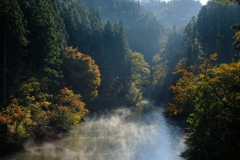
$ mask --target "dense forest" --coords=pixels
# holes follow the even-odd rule
[[[156,18],[162,22],[166,27],[171,27],[175,25],[178,28],[183,27],[190,21],[193,16],[197,16],[200,9],[201,9],[202,5],[200,2],[201,1],[189,0],[180,0],[182,1],[176,0],[169,1],[155,0],[142,0],[138,2],[140,2],[144,8],[151,11]]]
[[[9,1],[0,1],[0,50],[1,54],[0,77],[0,104],[0,150],[4,153],[18,149],[30,138],[40,142],[47,138],[56,138],[59,133],[63,133],[78,125],[91,112],[110,110],[120,106],[133,106],[145,97],[158,103],[168,103],[165,114],[166,116],[187,118],[187,134],[186,143],[189,148],[181,155],[189,160],[216,159],[239,159],[240,142],[237,138],[240,134],[239,100],[240,96],[239,76],[240,24],[240,4],[237,0],[231,5],[211,1],[202,7],[199,1],[189,0],[174,0],[169,2],[154,0],[146,1],[124,0],[13,0]]]

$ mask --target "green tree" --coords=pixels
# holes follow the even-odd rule
[[[81,1],[89,7],[93,7],[98,10],[101,17],[102,21],[107,22],[108,20],[113,23],[117,23],[120,21],[122,21],[125,27],[124,29],[127,37],[132,50],[143,54],[147,62],[151,64],[152,57],[159,52],[159,41],[160,37],[164,34],[165,28],[162,23],[158,22],[151,12],[145,10],[140,4],[133,1],[125,0],[83,0]]]
[[[108,20],[104,26],[104,29],[102,34],[103,44],[102,49],[102,53],[100,54],[97,62],[101,71],[101,84],[99,88],[99,97],[95,103],[101,106],[105,106],[105,103],[110,107],[114,107],[116,104],[121,103],[121,104],[126,102],[126,96],[128,92],[131,82],[131,69],[130,71],[131,63],[130,58],[131,52],[129,44],[126,36],[124,30],[122,22],[117,23],[112,26],[111,22]],[[110,102],[112,105],[109,106]]]
[[[91,33],[89,37],[88,44],[89,42],[88,49],[88,54],[92,56],[96,61],[97,64],[100,64],[102,60],[103,48],[103,28],[100,16],[97,10],[90,8],[89,13],[89,19],[91,27]]]
[[[230,6],[222,6],[221,4],[214,2],[208,2],[207,5],[203,6],[200,11],[196,23],[197,27],[197,31],[199,35],[198,40],[201,46],[201,48],[206,57],[214,53],[218,53],[219,56],[217,62],[222,63],[230,63],[233,56],[237,53],[232,46],[233,41],[235,40],[231,38],[235,35],[234,30],[231,30],[230,26],[235,23],[239,22],[240,19],[239,19],[237,15],[239,15],[240,8],[234,5]]]
[[[160,54],[156,54],[153,58],[152,63],[153,61],[152,70],[152,75],[153,79],[152,84],[153,84],[152,93],[151,97],[159,102],[166,102],[170,99],[171,95],[171,94],[168,88],[169,86],[173,85],[178,77],[177,76],[172,74],[177,63],[183,58],[183,53],[179,51],[181,46],[182,40],[182,35],[181,30],[177,30],[176,27],[173,27],[172,30],[168,36],[165,36],[161,39],[163,39],[162,45],[163,47]]]
[[[147,87],[149,86],[150,82],[150,67],[146,61],[145,63],[144,57],[141,53],[133,52],[131,56],[130,55],[131,65],[131,70],[132,74],[131,79],[131,85],[128,92],[127,96],[130,102],[134,103],[135,105],[138,101],[142,100],[142,96]]]
[[[198,57],[202,55],[200,43],[198,41],[198,35],[196,23],[196,19],[194,16],[189,23],[188,23],[184,29],[183,34],[183,38],[180,51],[185,55],[186,59],[187,66],[194,65],[198,64]]]
[[[22,48],[28,44],[27,36],[26,38],[28,32],[26,28],[26,22],[22,11],[17,0],[11,1],[0,1],[0,22],[1,20],[0,29],[0,50],[1,54],[0,59],[1,63],[0,68],[2,74],[0,74],[1,90],[1,96],[5,101],[7,93],[7,90],[9,90],[9,86],[13,86],[15,84],[12,82],[19,82],[20,78],[24,75],[24,59],[26,55],[26,51]]]
[[[62,61],[61,53],[62,53],[66,45],[66,34],[63,23],[61,19],[54,9],[53,3],[49,0],[43,0],[37,1],[29,0],[21,1],[21,5],[22,9],[27,21],[27,27],[30,33],[27,37],[30,42],[27,48],[28,55],[25,64],[27,65],[31,75],[42,76],[48,77],[51,79],[55,80],[62,77],[62,74],[60,68]],[[30,14],[32,16],[26,16]]]
[[[191,20],[192,16],[197,16],[198,13],[202,6],[201,2],[200,1],[190,0],[172,0],[165,2],[167,1],[159,1],[155,0],[153,1],[142,1],[142,3],[143,7],[153,12],[154,16],[156,16],[158,20],[160,20],[164,22],[168,27],[170,27],[174,25],[178,28],[185,26],[188,22],[189,21]]]

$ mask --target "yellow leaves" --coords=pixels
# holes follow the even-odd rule
[[[72,126],[77,124],[86,117],[84,116],[90,112],[88,110],[84,108],[85,104],[85,103],[80,100],[81,96],[77,94],[74,94],[73,91],[65,87],[59,91],[59,95],[56,96],[57,104],[57,106],[53,113],[54,120],[58,127],[62,128],[63,129],[68,129],[72,127]]]
[[[71,47],[68,47],[65,49],[64,56],[68,57],[69,56],[73,53],[75,53],[78,49],[78,47],[74,48],[72,47],[74,46],[69,46]]]
[[[1,112],[0,121],[1,123],[10,124],[14,122],[15,121],[26,121],[29,117],[29,113],[27,109],[19,105],[18,101],[16,100],[18,99],[13,99],[9,106],[4,110]]]
[[[190,65],[189,69],[193,72],[195,70],[196,66]]]
[[[169,111],[170,115],[176,115],[182,112],[183,109],[174,104],[170,103],[167,104],[171,107],[167,107],[167,109],[165,110]]]
[[[26,96],[26,99],[30,101],[34,101],[35,99],[35,97],[33,96]]]
[[[100,73],[100,71],[98,67],[95,63],[91,56],[84,54],[81,53],[77,51],[77,48],[68,47],[64,53],[65,57],[64,64],[65,76],[70,85],[73,87],[75,92],[79,93],[83,96],[86,101],[90,101],[96,97],[96,96],[91,94],[92,91],[96,90],[99,86],[101,82]]]
[[[182,112],[185,107],[189,105],[189,103],[192,103],[192,99],[193,101],[195,95],[197,95],[199,86],[202,86],[202,81],[203,83],[206,79],[210,79],[209,82],[217,82],[219,78],[210,78],[205,74],[208,72],[213,72],[212,68],[209,61],[216,60],[217,54],[218,53],[215,53],[211,55],[210,54],[209,59],[202,58],[204,57],[200,57],[198,58],[203,60],[202,64],[198,66],[192,66],[192,65],[188,67],[187,68],[186,63],[180,63],[176,66],[175,70],[177,71],[172,74],[180,73],[183,76],[177,81],[176,85],[170,87],[170,88],[175,95],[176,96],[172,99],[174,100],[174,104],[170,103],[168,108],[167,109],[170,113],[171,114],[178,114]],[[196,73],[196,67],[200,73],[198,74],[193,74]]]
[[[6,135],[6,137],[10,135],[16,137],[10,137],[12,141],[17,141],[18,139],[26,137],[30,135],[30,133],[39,134],[43,134],[57,131],[57,129],[68,129],[74,125],[80,122],[89,112],[85,107],[85,103],[81,101],[81,96],[78,94],[74,94],[73,91],[67,88],[66,87],[60,90],[58,95],[54,96],[48,93],[49,90],[47,88],[46,81],[40,81],[33,78],[21,84],[19,88],[16,89],[16,95],[19,95],[19,98],[13,98],[6,108],[2,108],[0,112],[0,126],[7,126],[8,130],[2,131],[2,135]]]
[[[69,88],[65,87],[59,91],[60,94],[67,95],[72,95],[73,93],[73,91],[68,89]]]
[[[181,75],[186,76],[193,75],[193,72],[195,68],[196,67],[191,65],[188,69],[187,67],[186,69],[186,65],[185,67],[186,63],[178,63],[176,67],[175,68],[176,71],[172,73],[175,74],[180,73]],[[190,71],[187,70],[189,69]]]
[[[7,124],[12,123],[12,120],[8,119],[8,117],[2,116],[0,116],[0,122],[4,124]]]
[[[84,108],[85,104],[85,103],[80,100],[81,96],[77,94],[74,94],[73,91],[65,87],[66,88],[64,88],[60,90],[60,94],[56,97],[59,107],[57,107],[57,113],[55,114],[66,115],[70,117],[72,117],[76,116],[84,118],[87,113],[89,113],[89,111],[88,110]]]
[[[160,57],[161,56],[157,54],[156,56],[155,54],[152,61],[155,63],[158,63],[162,61],[163,59],[164,58]]]
[[[197,67],[200,71],[202,73],[206,73],[206,70],[212,68],[211,60],[212,61],[216,61],[217,59],[218,54],[216,53],[212,54],[208,57],[210,58],[197,57],[201,60],[202,60],[202,64],[201,64]]]
[[[81,53],[76,50],[78,50],[77,46],[76,48],[72,48],[74,47],[73,46],[66,48],[66,49],[64,53],[64,56],[68,58],[76,59],[80,59],[89,63],[91,61],[92,61],[91,57],[87,55]]]
[[[64,106],[60,106],[56,109],[58,109],[58,111],[66,113],[70,113],[70,111],[69,107]]]
[[[139,87],[141,86],[149,83],[147,79],[149,78],[150,72],[150,67],[146,61],[145,63],[144,57],[141,53],[133,52],[130,57],[131,63],[131,67],[132,75],[131,77],[134,83],[138,85],[136,86]],[[156,71],[153,72],[156,73]]]
[[[216,53],[212,54],[209,56],[210,61],[211,60],[212,60],[216,61],[217,59],[218,54]]]
[[[42,115],[47,115],[51,116],[53,113],[53,111],[51,110],[45,110],[47,111],[42,111]]]
[[[204,57],[200,57],[199,55],[198,59],[203,60],[204,60]]]
[[[80,59],[81,58],[83,54],[79,52],[75,52],[77,53],[75,55],[76,59]]]
[[[62,105],[62,104],[71,105],[68,107],[75,106],[83,106],[86,104],[80,100],[81,96],[77,94],[74,94],[73,91],[68,89],[69,88],[64,87],[64,88],[60,90],[60,94],[59,95],[58,94],[56,98],[58,101],[58,103]]]
[[[240,83],[240,65],[239,61],[229,64],[223,64],[214,67],[210,63],[211,60],[216,60],[217,54],[211,54],[209,59],[205,59],[201,65],[195,67],[199,69],[199,74],[184,74],[185,72],[188,73],[185,68],[186,68],[184,64],[180,64],[176,67],[177,71],[182,74],[182,77],[178,80],[176,84],[170,87],[170,88],[175,95],[173,99],[175,103],[170,103],[167,109],[171,114],[177,114],[182,112],[187,106],[197,104],[200,106],[199,103],[213,103],[218,104],[224,102],[230,106],[235,104],[234,102],[239,99],[239,91],[238,87]],[[189,69],[195,69],[190,66]]]
[[[73,116],[75,123],[76,124],[83,118],[79,115],[76,114]]]
[[[236,32],[236,33],[233,38],[238,39],[240,39],[240,31]]]
[[[51,105],[51,102],[44,101],[45,102],[42,102],[43,107],[44,106],[48,106]]]
[[[211,82],[219,82],[220,81],[218,77],[215,77],[208,80]]]

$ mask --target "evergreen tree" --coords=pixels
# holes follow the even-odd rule
[[[103,22],[107,22],[109,20],[114,23],[118,23],[120,21],[124,22],[126,36],[127,36],[132,50],[143,54],[147,62],[150,64],[153,56],[159,52],[160,48],[158,43],[161,36],[164,34],[165,30],[164,26],[158,21],[156,19],[151,13],[147,11],[138,3],[132,1],[126,0],[83,0],[81,1],[89,7],[93,7],[98,10]]]
[[[129,70],[130,64],[130,48],[126,37],[124,31],[122,22],[117,23],[113,27],[108,20],[104,27],[103,36],[103,44],[104,42],[103,49],[102,60],[99,65],[101,72],[102,81],[101,85],[99,89],[99,101],[106,102],[110,102],[114,104],[121,103],[125,103],[126,99],[126,95],[130,86],[131,71]]]
[[[26,52],[22,48],[27,45],[28,41],[26,37],[28,32],[26,28],[26,22],[22,11],[17,0],[11,1],[0,1],[0,22],[1,20],[0,29],[0,49],[1,57],[0,55],[1,64],[0,68],[1,72],[0,77],[1,86],[0,89],[1,93],[0,95],[4,98],[0,100],[1,102],[6,100],[7,90],[10,91],[10,86],[14,86],[21,78],[25,76],[24,71],[25,73],[25,67],[23,62],[26,55]]]
[[[158,56],[158,54],[153,57],[152,73],[153,79],[153,89],[151,97],[159,102],[165,102],[169,100],[171,96],[171,93],[168,88],[175,82],[178,77],[174,75],[172,75],[172,71],[173,73],[175,67],[179,61],[183,59],[184,55],[183,54],[180,50],[181,45],[183,36],[181,30],[177,30],[175,26],[174,25],[168,37],[162,37],[167,39],[163,42],[163,47],[160,54]]]
[[[198,57],[201,56],[201,49],[200,45],[198,41],[198,33],[196,27],[196,19],[194,16],[191,21],[188,23],[184,29],[183,34],[183,38],[180,51],[185,55],[186,59],[187,66],[194,65],[198,64]]]
[[[37,1],[29,0],[25,0],[21,2],[21,6],[23,9],[24,15],[32,15],[30,16],[25,16],[28,23],[27,27],[31,33],[27,37],[30,43],[27,48],[28,52],[28,55],[25,62],[27,65],[31,75],[38,76],[44,76],[48,77],[52,79],[56,79],[62,77],[61,70],[60,72],[60,67],[62,60],[60,55],[63,51],[63,50],[66,45],[66,40],[64,26],[60,18],[56,13],[50,0],[41,0]]]
[[[197,30],[199,34],[198,39],[201,45],[203,53],[207,56],[214,53],[218,53],[219,55],[217,62],[223,63],[224,62],[231,62],[232,57],[236,54],[237,54],[233,47],[232,46],[233,41],[232,37],[234,36],[234,31],[233,29],[232,31],[230,26],[236,23],[240,20],[237,15],[239,15],[240,8],[233,5],[234,6],[222,6],[221,4],[214,2],[207,2],[209,3],[201,8],[203,9],[200,10],[196,24],[197,26]]]

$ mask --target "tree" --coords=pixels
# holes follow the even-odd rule
[[[240,49],[240,23],[237,23],[233,25],[232,28],[233,29],[234,29],[238,30],[235,35],[234,38],[236,39],[233,44],[233,45],[235,48],[235,49],[239,51]]]
[[[125,27],[125,34],[128,38],[128,40],[132,50],[143,54],[147,62],[151,64],[152,57],[159,52],[159,42],[158,44],[159,38],[165,33],[165,28],[162,23],[158,22],[151,12],[145,10],[140,4],[132,1],[126,0],[83,0],[81,1],[89,7],[93,7],[98,10],[99,13],[103,22],[111,21],[113,24],[122,21]]]
[[[175,103],[170,105],[171,107],[167,109],[173,114],[179,114],[180,112],[191,113],[188,122],[190,123],[189,132],[186,141],[188,148],[183,154],[184,157],[189,160],[198,159],[239,159],[240,155],[238,151],[240,149],[239,142],[236,138],[239,133],[240,120],[238,116],[240,112],[239,102],[240,88],[238,84],[240,79],[239,74],[240,70],[239,65],[239,61],[229,64],[222,64],[218,66],[212,66],[210,62],[216,59],[217,54],[213,54],[207,59],[203,59],[203,63],[197,67],[190,67],[190,71],[183,67],[178,68],[177,72],[182,74],[184,76],[178,80],[175,86],[170,87],[176,95],[174,98]]]
[[[212,54],[217,52],[219,56],[217,62],[222,63],[230,63],[233,56],[237,53],[232,46],[232,44],[234,41],[233,37],[234,35],[234,30],[231,30],[230,26],[235,23],[236,23],[240,20],[237,15],[239,15],[240,8],[235,6],[236,5],[228,6],[222,6],[221,4],[214,2],[208,2],[207,5],[203,6],[200,11],[196,23],[196,27],[198,34],[198,41],[201,45],[201,49],[205,55],[203,56],[207,57]]]
[[[139,101],[142,100],[142,96],[147,87],[150,83],[150,67],[146,61],[145,63],[144,57],[141,53],[133,52],[131,56],[130,55],[131,65],[131,74],[132,72],[131,81],[131,85],[128,92],[127,96],[130,102],[130,103],[135,104]]]
[[[190,0],[170,0],[172,1],[164,2],[166,1],[162,1],[159,3],[151,2],[143,3],[143,7],[153,12],[157,19],[162,21],[169,27],[174,26],[174,25],[178,28],[185,26],[188,22],[189,21],[191,20],[192,16],[197,16],[198,13],[202,6],[201,2],[200,1]]]
[[[161,57],[159,56],[161,55],[155,55],[153,58],[154,65],[152,66],[153,78],[153,86],[157,87],[156,86],[158,85],[161,86],[163,82],[164,78],[166,78],[166,76],[168,68],[166,65],[166,61],[163,61],[165,60]]]
[[[25,63],[28,67],[31,76],[35,76],[48,77],[53,80],[57,80],[57,79],[62,77],[62,72],[61,74],[60,66],[62,62],[62,58],[60,54],[62,53],[66,45],[66,34],[65,30],[64,25],[61,19],[54,9],[53,3],[49,0],[43,0],[37,1],[29,0],[21,1],[21,5],[22,9],[27,21],[27,27],[30,33],[27,37],[30,43],[27,47],[27,51],[28,53],[26,58]],[[26,16],[30,14],[32,16]]]
[[[85,103],[81,101],[82,96],[78,94],[74,94],[73,91],[68,89],[69,88],[64,87],[64,88],[60,90],[58,95],[57,95],[55,100],[57,105],[58,106],[54,109],[54,113],[52,117],[51,122],[58,130],[62,131],[66,131],[73,127],[77,125],[80,121],[85,120],[85,116],[90,112],[88,110],[84,108],[85,104]]]
[[[177,30],[176,27],[173,27],[171,33],[167,36],[162,37],[162,46],[161,53],[154,56],[152,60],[153,63],[152,68],[153,84],[153,88],[151,97],[159,102],[167,102],[171,98],[171,94],[168,88],[170,86],[174,84],[178,77],[177,76],[172,74],[176,65],[184,56],[182,52],[180,50],[182,39],[182,35],[181,30]]]
[[[2,97],[4,97],[3,100],[5,102],[7,94],[7,90],[9,90],[9,86],[13,86],[13,82],[19,82],[20,78],[23,74],[24,65],[23,63],[25,55],[26,57],[26,52],[22,48],[28,44],[27,36],[28,32],[26,28],[26,22],[22,11],[17,0],[12,0],[14,1],[1,1],[0,4],[0,22],[1,20],[0,29],[0,47],[1,57],[0,55],[1,64],[5,64],[0,66],[1,73],[5,73],[0,75],[1,79],[0,81],[1,83],[1,94],[3,93]]]
[[[66,45],[71,46],[78,47],[79,51],[83,53],[90,54],[88,51],[89,48],[88,43],[89,37],[92,31],[91,26],[89,19],[89,10],[81,1],[67,0],[53,0],[57,10],[59,11],[59,14],[63,20],[65,25],[66,30],[69,36],[69,38]]]
[[[98,93],[97,88],[99,87],[101,80],[100,76],[100,72],[97,65],[96,65],[94,60],[89,56],[81,53],[76,50],[79,48],[68,47],[64,53],[64,57],[65,56],[63,65],[64,79],[68,86],[72,88],[75,93],[80,94],[81,94],[85,102],[87,102],[91,101],[95,98],[97,97]]]
[[[93,57],[96,61],[96,64],[100,64],[102,60],[103,48],[103,27],[101,21],[100,15],[99,14],[95,9],[91,8],[90,7],[89,14],[89,19],[91,27],[91,33],[89,37],[88,44],[88,54]]]
[[[201,47],[199,42],[198,41],[198,35],[196,23],[196,18],[194,17],[192,17],[191,21],[188,23],[184,29],[183,34],[183,38],[181,46],[181,51],[184,55],[186,59],[187,66],[194,65],[198,64],[198,56],[201,56],[202,52],[201,51]]]
[[[131,66],[130,58],[131,52],[127,38],[125,34],[122,22],[116,23],[113,27],[110,21],[107,21],[104,27],[103,36],[103,50],[100,63],[99,64],[102,76],[101,75],[102,81],[99,91],[100,92],[99,103],[111,101],[111,103],[126,103],[126,97],[128,90],[130,86],[131,76],[130,66]]]
[[[72,93],[73,91],[65,87],[58,92],[59,93],[52,94],[48,87],[51,81],[46,78],[39,80],[35,78],[31,78],[26,81],[21,83],[21,84],[12,95],[10,103],[6,107],[1,109],[0,114],[0,136],[2,137],[0,140],[1,144],[0,146],[1,150],[5,150],[2,148],[13,145],[17,145],[21,146],[25,142],[28,137],[33,137],[37,140],[47,136],[55,135],[61,132],[65,132],[74,126],[75,126],[81,121],[85,119],[85,115],[90,112],[85,108],[85,103],[81,99],[81,95]]]

